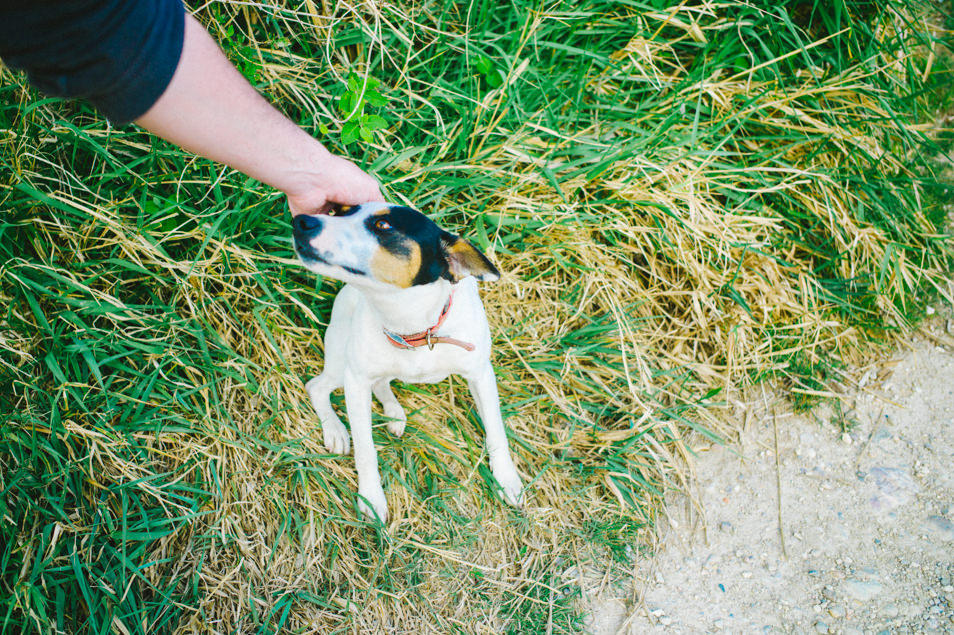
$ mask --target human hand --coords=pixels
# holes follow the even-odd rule
[[[335,205],[356,205],[367,202],[384,200],[378,182],[350,161],[327,152],[307,173],[302,175],[301,183],[297,183],[286,191],[290,210],[293,216],[308,213],[326,213]]]

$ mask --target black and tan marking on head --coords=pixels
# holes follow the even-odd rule
[[[490,261],[469,242],[442,229],[420,212],[405,206],[373,203],[347,208],[337,208],[334,214],[316,217],[314,222],[294,221],[296,247],[300,256],[307,266],[326,275],[337,276],[321,265],[336,265],[352,276],[360,274],[375,281],[403,288],[431,283],[443,278],[455,282],[471,275],[481,280],[496,280],[500,274]],[[316,231],[306,232],[305,225],[321,225]]]
[[[380,246],[372,261],[372,272],[378,279],[403,288],[416,285],[428,284],[442,278],[456,282],[470,275],[482,280],[497,280],[500,274],[488,258],[466,240],[445,231],[417,210],[403,206],[390,206],[373,212],[366,221],[370,231],[377,236]]]

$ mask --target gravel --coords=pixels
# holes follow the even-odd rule
[[[862,388],[845,397],[842,420],[823,407],[806,416],[773,415],[768,407],[749,406],[750,425],[734,448],[714,447],[700,451],[696,467],[699,491],[693,494],[696,505],[675,495],[669,499],[667,515],[672,521],[663,533],[660,550],[652,561],[639,561],[635,578],[587,595],[595,635],[658,633],[954,633],[954,358],[954,354],[927,341],[919,341],[900,359],[880,363],[862,372]],[[778,432],[779,468],[774,455],[776,427]],[[781,505],[776,480],[781,483]]]

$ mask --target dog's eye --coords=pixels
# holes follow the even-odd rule
[[[382,231],[386,231],[391,229],[392,225],[388,221],[383,219],[378,219],[374,224],[375,228]]]

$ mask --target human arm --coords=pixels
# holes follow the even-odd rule
[[[60,0],[54,4],[27,0],[0,0],[0,56],[11,68],[25,70],[33,84],[48,94],[87,100],[117,125],[135,120],[146,129],[197,154],[224,163],[287,193],[292,212],[323,211],[330,203],[351,204],[383,199],[376,181],[347,160],[335,156],[261,97],[233,66],[199,22],[187,14],[180,0]]]
[[[286,193],[293,214],[326,210],[333,203],[350,205],[383,199],[377,182],[351,162],[330,153],[324,146],[267,102],[245,79],[230,62],[202,25],[190,15],[186,15],[183,49],[172,79],[156,103],[135,122],[149,131],[194,153],[225,164]]]

